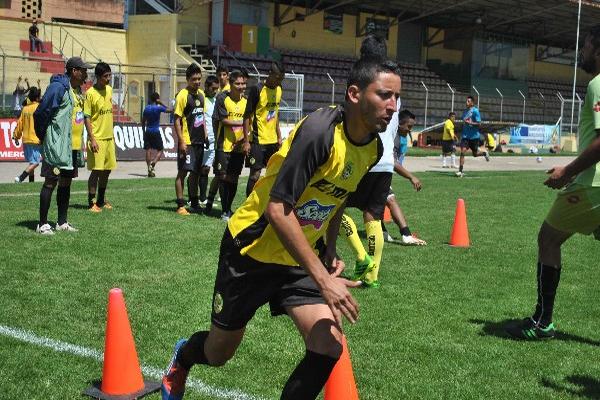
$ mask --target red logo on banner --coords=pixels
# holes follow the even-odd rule
[[[12,139],[12,134],[17,124],[17,119],[0,119],[0,161],[20,161],[24,160],[23,148],[22,141],[17,147]]]

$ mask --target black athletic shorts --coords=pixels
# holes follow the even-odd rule
[[[454,141],[452,140],[442,140],[442,152],[445,154],[449,154],[455,152],[454,143]]]
[[[471,149],[471,150],[475,155],[478,152],[480,144],[480,140],[478,139],[461,139],[460,145],[461,149],[462,153],[463,152],[467,149]]]
[[[279,150],[278,143],[262,145],[258,143],[251,142],[251,147],[250,154],[246,158],[246,166],[253,170],[256,170],[265,168],[271,156]]]
[[[390,190],[393,173],[389,172],[369,172],[363,176],[359,183],[356,191],[350,194],[345,207],[353,207],[361,210],[370,212],[376,219],[382,219],[387,198]]]
[[[72,170],[64,169],[60,169],[49,164],[44,160],[42,161],[41,172],[41,177],[48,178],[57,180],[61,177],[68,178],[76,178],[78,175],[78,162],[79,150],[72,150],[72,158],[73,168]]]
[[[204,144],[192,144],[187,146],[187,150],[184,156],[178,148],[177,157],[177,163],[178,171],[188,171],[197,173],[201,172],[203,160]]]
[[[212,305],[212,323],[224,330],[237,330],[245,327],[258,309],[265,304],[269,303],[272,316],[286,314],[285,307],[312,304],[324,304],[325,302],[315,282],[303,268],[274,264],[263,263],[255,260],[248,256],[240,256],[240,249],[227,227],[221,242],[217,274],[215,280]]]
[[[232,176],[239,176],[242,170],[244,162],[244,154],[239,152],[225,152],[222,150],[217,150],[215,156],[215,161],[213,167],[216,174]]]
[[[144,143],[144,150],[153,149],[160,151],[164,150],[164,146],[161,135],[159,131],[150,131],[146,130],[143,137]]]

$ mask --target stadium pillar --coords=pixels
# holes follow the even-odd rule
[[[582,0],[579,0],[578,9],[577,30],[576,39],[576,43],[574,67],[573,82],[572,95],[571,118],[571,122],[570,127],[571,133],[573,132],[574,112],[575,102],[576,86],[577,74],[578,62],[579,44],[580,24],[581,14]],[[579,137],[578,133],[576,137]]]

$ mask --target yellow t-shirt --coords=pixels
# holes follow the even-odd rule
[[[91,87],[86,92],[83,111],[85,116],[91,120],[92,132],[96,140],[104,140],[113,139],[113,116],[112,93],[112,87],[107,85],[104,89],[100,90],[95,87]]]
[[[17,123],[13,136],[16,139],[23,139],[23,144],[35,145],[39,145],[40,142],[35,132],[34,125],[33,115],[39,105],[38,101],[29,104],[24,107],[20,116]]]
[[[188,100],[190,97],[190,92],[187,87],[181,90],[180,90],[176,97],[175,107],[174,114],[182,119],[182,132],[183,138],[186,144],[189,145],[191,144],[190,132],[188,127],[186,109],[188,105]],[[202,99],[200,105],[203,109],[205,94],[201,89],[198,89],[195,96]]]
[[[447,119],[444,124],[444,128],[442,138],[442,140],[454,140],[455,138],[454,128],[454,124],[452,120],[448,119]]]
[[[230,152],[234,150],[234,145],[243,138],[243,126],[231,126],[222,124],[220,121],[224,120],[243,121],[244,112],[246,107],[247,99],[243,96],[236,102],[229,96],[229,92],[222,92],[217,96],[212,117],[219,121],[218,137],[216,140],[218,150],[222,150],[225,152]]]
[[[82,142],[84,127],[84,99],[83,95],[80,90],[75,91],[72,87],[71,90],[71,95],[73,99],[73,104],[74,104],[72,116],[72,150],[82,150]]]
[[[487,136],[487,147],[494,148],[496,147],[496,142],[494,137],[493,134],[489,133],[485,136]]]
[[[273,144],[277,143],[277,126],[279,107],[282,95],[282,90],[280,86],[272,89],[264,85],[260,85],[251,88],[248,95],[248,100],[244,116],[244,118],[252,118],[252,131],[251,140],[260,144]]]
[[[298,265],[281,242],[275,231],[264,216],[269,197],[277,198],[292,206],[305,237],[316,252],[321,245],[331,219],[350,194],[355,191],[360,181],[370,168],[376,164],[383,154],[383,146],[378,134],[373,134],[369,142],[362,144],[354,144],[348,137],[344,129],[344,110],[342,106],[323,108],[314,112],[297,124],[278,152],[271,157],[264,177],[257,182],[253,191],[241,207],[239,207],[228,222],[228,228],[239,247],[241,254],[245,254],[260,262],[291,266]]]
[[[223,92],[230,91],[230,85],[228,82],[223,88],[218,90],[217,93]]]

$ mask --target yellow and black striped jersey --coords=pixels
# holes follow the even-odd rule
[[[217,95],[215,102],[213,114],[213,124],[218,122],[218,136],[216,139],[217,149],[226,152],[232,152],[236,143],[243,139],[243,125],[233,126],[224,125],[221,121],[226,120],[224,119],[242,122],[245,108],[246,108],[247,99],[242,96],[236,103],[229,95],[230,92],[222,92]]]
[[[246,254],[261,262],[292,266],[298,265],[280,241],[275,231],[269,224],[264,214],[269,198],[275,198],[284,201],[292,206],[305,236],[315,251],[326,232],[331,219],[350,193],[356,190],[358,183],[371,167],[377,163],[383,152],[383,146],[377,133],[373,133],[369,141],[363,144],[353,143],[346,133],[344,108],[340,106],[319,109],[297,124],[279,150],[270,159],[264,176],[256,184],[253,191],[243,204],[236,211],[228,223],[228,227],[242,254]]]
[[[279,109],[282,95],[282,88],[278,86],[274,88],[270,88],[263,84],[251,88],[248,94],[248,100],[243,118],[252,118],[252,128],[251,141],[261,144],[273,144],[277,143],[277,125]]]

